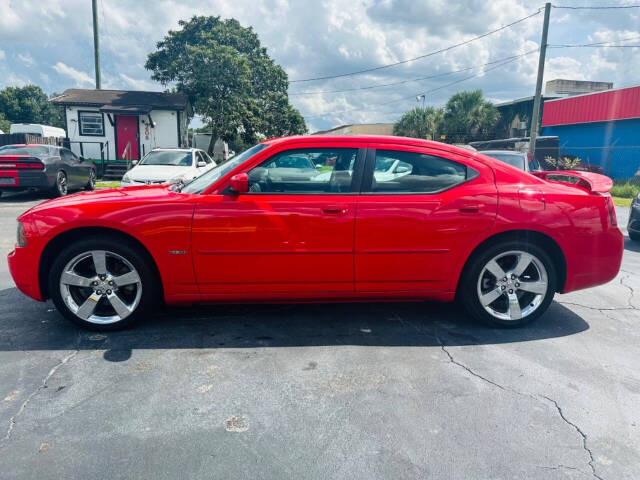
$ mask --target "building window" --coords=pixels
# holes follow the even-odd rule
[[[104,136],[104,120],[102,112],[86,111],[78,111],[79,121],[80,136]]]

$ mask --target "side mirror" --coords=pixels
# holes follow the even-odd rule
[[[197,167],[199,168],[206,167],[207,163],[203,161],[198,161],[197,163]]]
[[[136,166],[137,165],[139,161],[137,160],[132,160],[131,162],[133,166]]]
[[[81,156],[78,157],[79,161],[80,162],[81,162],[85,161],[85,157]]]
[[[243,194],[249,192],[249,179],[247,173],[241,173],[235,175],[231,177],[231,189],[234,193],[239,194]]]

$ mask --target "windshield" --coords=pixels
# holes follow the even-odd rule
[[[258,144],[235,156],[230,160],[225,163],[215,167],[186,185],[180,190],[185,193],[201,193],[216,181],[243,163],[268,146],[267,144]]]
[[[35,156],[40,155],[53,155],[53,148],[48,146],[19,146],[8,145],[0,147],[0,155],[33,155]]]
[[[485,154],[487,155],[511,165],[522,170],[526,169],[525,168],[524,159],[524,155],[514,154],[489,153],[488,153]]]
[[[140,161],[139,165],[154,165],[177,166],[186,166],[184,167],[192,166],[192,153],[183,151],[161,151],[157,150],[149,153]]]

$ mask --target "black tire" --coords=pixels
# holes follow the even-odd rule
[[[92,191],[95,190],[96,177],[96,173],[95,169],[91,169],[89,172],[89,176],[88,181],[84,188],[84,189],[88,191]]]
[[[506,328],[514,328],[523,326],[532,322],[539,318],[548,308],[553,299],[556,290],[557,280],[557,270],[548,254],[536,244],[513,241],[504,241],[495,244],[481,251],[475,253],[465,268],[458,286],[457,299],[474,318],[490,326]],[[537,307],[528,314],[522,318],[509,320],[498,318],[485,309],[480,300],[479,284],[483,281],[491,280],[492,275],[487,273],[484,269],[491,260],[503,254],[505,259],[509,259],[508,253],[516,251],[524,252],[534,256],[543,266],[546,271],[546,278],[547,284],[546,293],[536,300]],[[507,314],[511,312],[505,290],[505,296],[496,297],[498,302],[507,301]],[[507,282],[517,282],[519,279],[513,280],[505,276]],[[496,285],[488,287],[498,290],[501,286]],[[516,295],[523,295],[521,291],[514,289]],[[526,301],[527,297],[522,296],[519,301]],[[497,282],[503,280],[496,277]],[[483,280],[479,276],[483,274]],[[528,304],[523,308],[529,308]],[[527,291],[524,295],[529,295]]]
[[[629,231],[628,233],[631,240],[636,242],[640,242],[640,233],[636,232]]]
[[[68,195],[68,180],[67,176],[65,172],[60,169],[56,174],[55,182],[51,190],[52,197],[60,197]]]
[[[58,254],[49,272],[48,281],[49,293],[58,311],[70,321],[83,328],[96,331],[110,331],[125,328],[134,324],[149,315],[157,304],[160,293],[159,282],[154,268],[148,254],[135,243],[115,237],[105,237],[91,236],[73,243]],[[141,293],[137,304],[128,316],[110,323],[97,323],[89,319],[80,318],[67,304],[63,298],[61,290],[61,277],[65,268],[73,259],[93,251],[104,251],[113,257],[120,256],[132,265],[139,276]],[[104,299],[100,298],[99,302],[93,311],[97,312],[102,308],[111,308],[111,303],[103,292]],[[89,294],[95,294],[94,288],[99,287],[72,287],[74,294],[80,295],[83,291]],[[118,287],[114,288],[113,295],[117,294]],[[76,306],[81,304],[81,297]]]

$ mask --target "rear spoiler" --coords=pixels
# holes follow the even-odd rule
[[[539,171],[529,172],[533,175],[547,181],[562,183],[581,187],[592,193],[605,193],[609,192],[613,185],[612,179],[604,175],[591,172],[579,171],[564,171],[559,170],[555,171]]]

